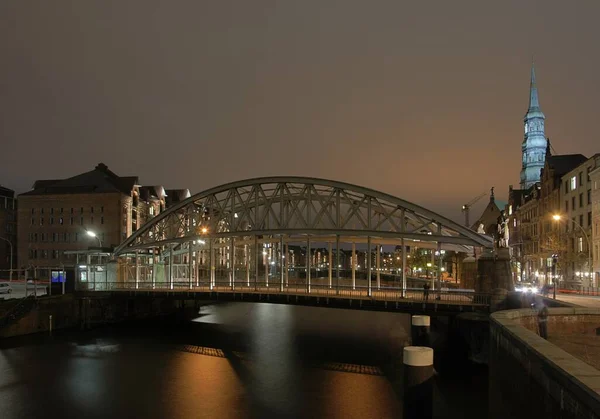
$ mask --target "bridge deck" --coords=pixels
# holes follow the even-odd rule
[[[373,288],[369,291],[367,286],[340,286],[295,284],[268,283],[235,283],[234,287],[228,282],[215,282],[212,286],[208,283],[199,285],[179,282],[154,284],[129,282],[118,282],[114,283],[95,284],[95,288],[80,291],[128,293],[132,295],[166,295],[175,296],[192,295],[209,299],[230,299],[252,301],[295,302],[301,301],[322,304],[318,300],[327,300],[324,304],[343,305],[351,305],[355,302],[368,307],[387,307],[390,302],[391,306],[399,308],[410,306],[414,309],[437,311],[441,308],[451,311],[488,311],[490,303],[490,294],[461,290],[453,290],[431,291],[426,295],[422,289],[402,289],[397,287]]]

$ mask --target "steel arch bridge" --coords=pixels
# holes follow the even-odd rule
[[[382,245],[398,245],[402,250],[402,297],[406,291],[406,246],[437,249],[439,255],[443,249],[468,251],[473,247],[493,248],[492,240],[427,209],[386,193],[342,182],[306,177],[264,177],[232,182],[203,191],[157,215],[114,250],[119,263],[117,284],[108,288],[160,289],[175,290],[207,287],[211,290],[244,288],[257,290],[264,286],[284,292],[290,285],[289,274],[299,266],[289,260],[294,257],[287,246],[300,243],[306,251],[302,267],[304,273],[295,285],[308,293],[317,286],[333,288],[334,269],[337,292],[340,288],[340,246],[351,244],[351,278],[341,278],[351,292],[362,289],[368,297],[372,297],[372,273],[376,273],[376,287],[380,290],[380,251]],[[326,263],[320,263],[321,271],[328,272],[325,284],[311,278],[311,272],[320,265],[311,255],[311,242],[328,245]],[[358,265],[356,253],[356,244],[366,248],[363,266],[364,281],[356,280]],[[441,276],[440,262],[437,273],[438,282]]]

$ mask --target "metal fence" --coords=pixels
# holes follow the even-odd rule
[[[280,295],[324,297],[395,302],[417,302],[465,305],[490,306],[491,293],[477,293],[472,290],[451,289],[433,290],[425,291],[421,288],[380,287],[380,288],[373,287],[369,290],[368,286],[362,285],[353,286],[343,285],[311,284],[298,282],[287,284],[279,282],[268,282],[264,281],[252,282],[242,281],[216,280],[212,282],[205,280],[199,282],[179,279],[172,282],[157,282],[153,283],[137,281],[115,282],[99,284],[99,289],[87,288],[88,290],[107,291],[137,291],[160,292],[202,292],[225,293],[246,293]]]

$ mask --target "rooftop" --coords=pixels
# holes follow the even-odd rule
[[[121,177],[109,170],[105,164],[100,163],[91,171],[87,172],[65,179],[39,180],[35,182],[31,191],[21,194],[21,196],[56,194],[100,193],[119,192],[126,194],[130,194],[135,185],[139,182],[136,176]]]

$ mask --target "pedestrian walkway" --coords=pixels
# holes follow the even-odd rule
[[[572,294],[557,294],[556,297],[557,300],[572,304],[583,307],[594,308],[600,308],[600,297],[589,296],[585,296]]]

